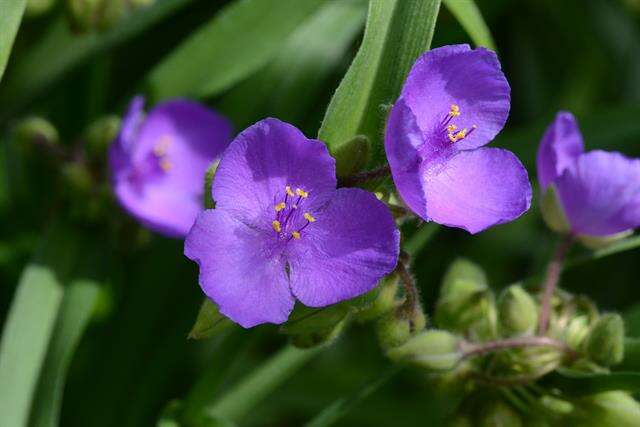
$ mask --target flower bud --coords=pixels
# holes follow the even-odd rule
[[[107,149],[111,143],[116,137],[120,129],[121,121],[119,117],[111,115],[109,116],[105,116],[92,123],[86,130],[84,134],[84,138],[86,142],[86,151],[89,158],[93,161],[100,161],[106,158]]]
[[[569,425],[578,425],[582,427],[633,427],[638,426],[638,420],[640,420],[640,404],[627,393],[620,391],[611,391],[590,396],[579,400],[575,402],[576,409],[567,419]]]
[[[538,320],[538,308],[533,298],[520,285],[513,285],[503,291],[498,302],[498,312],[501,329],[506,336],[521,335],[532,332],[536,327]]]
[[[398,284],[398,276],[394,274],[383,279],[381,284],[376,289],[377,293],[369,306],[357,312],[357,320],[363,322],[378,318],[396,308],[402,303],[401,299],[397,298]]]
[[[570,320],[564,330],[564,340],[570,348],[576,350],[580,349],[589,332],[589,317],[586,315],[582,315],[574,317]]]
[[[306,307],[300,305],[295,308],[291,316],[289,321],[280,328],[281,332],[290,336],[292,340],[292,344],[300,348],[309,348],[324,344],[329,344],[335,340],[341,333],[347,321],[350,310],[347,302],[318,309]]]
[[[387,354],[391,359],[400,362],[407,363],[435,371],[443,371],[452,369],[462,360],[462,353],[459,348],[459,341],[457,337],[446,331],[440,330],[426,330],[411,338],[405,343],[388,351]]]
[[[541,202],[541,212],[544,220],[549,228],[558,233],[565,233],[570,231],[570,225],[563,210],[554,185],[550,185],[544,193]]]
[[[497,398],[488,401],[480,412],[477,425],[483,427],[493,427],[497,426],[510,427],[521,427],[523,424],[521,417],[513,408],[501,399]]]
[[[611,314],[605,314],[595,321],[586,339],[586,351],[590,359],[604,366],[611,366],[619,363],[623,360],[624,352],[624,323],[622,317],[617,314],[609,313]]]
[[[16,140],[25,145],[30,145],[37,144],[50,147],[57,146],[59,143],[59,135],[57,130],[50,122],[43,118],[34,116],[24,119],[18,123],[15,129],[14,133]]]
[[[397,317],[394,313],[389,313],[377,321],[376,326],[376,331],[381,347],[387,349],[397,347],[407,342],[411,337],[411,325],[409,320]]]

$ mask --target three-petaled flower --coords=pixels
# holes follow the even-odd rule
[[[124,118],[120,133],[110,147],[109,156],[112,185],[118,201],[127,212],[151,230],[170,237],[185,237],[199,212],[203,210],[203,181],[208,165],[218,157],[230,142],[232,129],[227,119],[197,103],[185,100],[173,100],[160,104],[151,110],[145,119],[143,110],[144,102],[143,97],[136,97],[132,101]]]
[[[543,194],[557,197],[563,216],[561,223],[555,222],[554,228],[577,235],[600,237],[628,232],[640,225],[640,159],[632,159],[616,152],[607,152],[599,150],[584,152],[583,140],[576,121],[572,114],[567,112],[560,112],[547,130],[541,142],[537,155],[537,168],[540,187]],[[551,189],[556,194],[548,193]]]
[[[211,191],[217,208],[200,213],[185,242],[185,255],[198,263],[200,271],[199,282],[205,294],[217,304],[221,312],[244,327],[250,327],[263,323],[282,323],[287,320],[296,298],[307,306],[321,307],[358,296],[374,288],[379,280],[395,268],[399,251],[399,232],[388,209],[370,193],[356,188],[336,188],[335,162],[322,142],[307,138],[293,126],[275,119],[265,119],[248,128],[233,140],[223,155],[217,170]]]
[[[432,221],[448,226],[463,228],[471,233],[476,233],[494,225],[511,221],[529,209],[531,198],[531,188],[526,170],[514,154],[504,149],[481,147],[493,139],[505,125],[510,106],[510,89],[495,54],[483,48],[471,50],[468,45],[452,45],[431,50],[420,57],[410,71],[399,98],[393,107],[388,120],[385,138],[385,147],[394,182],[400,195],[409,208],[426,221]]]

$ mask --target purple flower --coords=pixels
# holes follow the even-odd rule
[[[347,188],[336,189],[335,162],[322,142],[307,138],[292,125],[271,118],[260,121],[237,136],[222,156],[211,191],[217,208],[200,213],[185,242],[185,255],[199,264],[200,272],[199,282],[205,294],[219,306],[221,312],[244,327],[250,327],[263,323],[281,323],[286,321],[294,305],[294,297],[307,306],[321,307],[358,296],[374,288],[379,279],[392,271],[396,264],[399,250],[399,233],[386,206],[371,194],[361,189]]]
[[[443,225],[462,228],[473,234],[495,225],[508,222],[520,216],[530,207],[531,188],[526,171],[514,154],[507,150],[481,147],[493,139],[504,126],[510,107],[510,89],[495,54],[483,48],[471,50],[468,45],[455,45],[434,49],[421,56],[411,69],[402,91],[389,116],[385,139],[386,152],[394,181],[400,195],[409,208],[426,221],[433,221]]]
[[[231,140],[231,125],[225,118],[199,104],[186,100],[174,100],[160,104],[151,110],[145,119],[143,109],[144,99],[136,96],[130,104],[123,121],[120,133],[110,147],[109,160],[113,188],[119,202],[126,211],[149,229],[169,237],[185,237],[199,212],[203,210],[203,181],[208,165],[219,156]]]
[[[628,158],[619,153],[596,150],[585,153],[581,134],[573,114],[561,111],[547,130],[541,142],[537,156],[537,167],[539,183],[543,193],[553,187],[557,196],[570,232],[574,234],[599,237],[625,232],[640,225],[640,160]]]

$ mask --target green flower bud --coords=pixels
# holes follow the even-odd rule
[[[611,391],[590,396],[579,400],[575,402],[575,411],[565,420],[570,426],[593,427],[634,427],[638,426],[640,418],[640,404],[627,393],[620,391]]]
[[[207,169],[205,176],[204,187],[204,205],[205,209],[215,209],[215,202],[212,195],[212,187],[215,176],[219,163],[219,159],[212,162]]]
[[[550,185],[543,195],[541,203],[541,212],[544,220],[549,228],[558,233],[565,233],[570,231],[570,226],[560,202],[554,185]]]
[[[212,301],[207,298],[206,297],[200,309],[195,322],[191,330],[188,335],[188,338],[197,340],[210,338],[234,325],[230,320],[220,313],[217,306]]]
[[[444,371],[452,369],[462,360],[462,353],[459,348],[459,339],[447,331],[439,330],[428,330],[420,333],[412,337],[405,343],[388,351],[387,354],[392,360],[399,362],[407,363],[435,371]]]
[[[403,301],[397,297],[398,287],[398,276],[394,274],[383,279],[381,284],[376,288],[377,292],[371,304],[357,312],[356,317],[359,322],[364,322],[379,318],[383,315],[390,312],[399,306]]]
[[[523,424],[522,420],[519,414],[501,399],[497,398],[487,402],[480,412],[477,425],[483,427],[494,427],[498,426],[503,427],[521,427]]]
[[[634,230],[627,230],[619,233],[609,235],[605,236],[597,236],[579,235],[578,240],[586,247],[594,250],[601,249],[605,248],[619,241],[632,235]]]
[[[564,340],[568,346],[575,350],[580,349],[589,332],[589,317],[586,315],[580,315],[571,319],[564,330]]]
[[[513,285],[504,290],[499,299],[498,304],[498,312],[501,329],[506,336],[519,335],[530,333],[535,330],[538,320],[538,307],[534,299],[520,285]]]
[[[389,313],[377,321],[376,326],[376,331],[381,347],[387,349],[397,347],[407,342],[411,337],[411,322],[407,319],[399,318],[393,313]]]
[[[86,142],[86,151],[89,158],[93,161],[101,161],[106,158],[108,147],[117,136],[121,125],[121,121],[119,116],[104,116],[91,124],[86,130],[84,134],[84,138]]]
[[[291,336],[293,345],[301,348],[308,348],[324,344],[329,344],[335,340],[341,333],[349,317],[350,309],[348,302],[346,302],[319,309],[307,307],[300,305],[296,306],[291,316],[289,321],[280,328],[281,332]]]
[[[611,314],[605,314],[595,321],[586,339],[586,351],[590,359],[604,366],[611,366],[619,363],[623,360],[624,354],[624,323],[621,315],[609,313]]]
[[[50,122],[43,118],[39,117],[30,117],[19,122],[15,128],[14,134],[17,140],[22,144],[29,146],[36,144],[49,147],[53,147],[59,145],[59,135],[57,130]]]

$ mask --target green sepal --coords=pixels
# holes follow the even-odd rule
[[[216,335],[234,325],[234,323],[226,317],[220,313],[217,305],[207,298],[205,298],[197,315],[196,320],[191,330],[188,335],[188,338],[197,340],[210,338]]]
[[[293,345],[299,348],[309,348],[324,344],[329,344],[335,340],[340,334],[346,323],[351,310],[350,305],[344,302],[323,308],[312,308],[304,306],[300,304],[296,305],[289,321],[280,328],[281,332],[291,337]]]
[[[590,359],[603,366],[610,366],[618,364],[624,359],[624,322],[620,315],[612,313],[608,313],[603,315],[595,321],[586,339],[586,351]]]
[[[388,357],[397,362],[410,364],[427,369],[431,371],[445,371],[453,369],[462,359],[463,355],[459,347],[459,338],[445,330],[425,330],[412,337],[403,344],[387,351]]]

